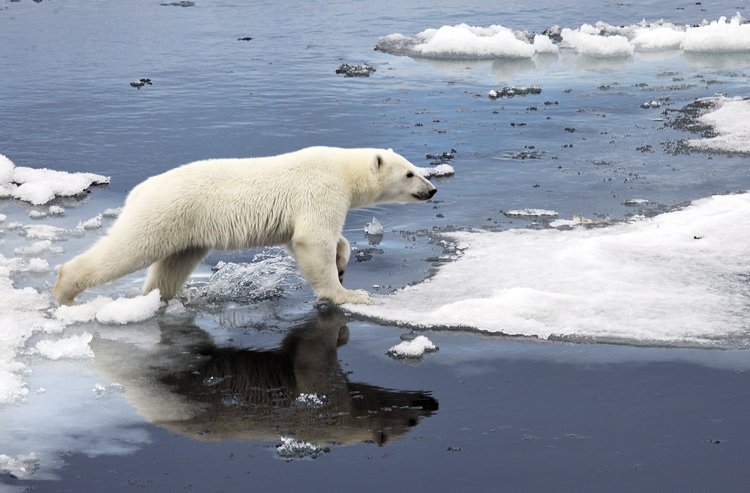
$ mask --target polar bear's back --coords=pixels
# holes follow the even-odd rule
[[[189,163],[148,179],[133,189],[128,198],[119,223],[146,224],[158,224],[162,231],[153,233],[162,238],[166,236],[174,239],[175,244],[189,244],[211,248],[230,249],[285,243],[289,241],[294,230],[301,222],[324,221],[321,226],[340,227],[349,208],[351,186],[346,183],[352,173],[351,160],[347,160],[346,171],[341,164],[343,156],[333,148],[309,148],[302,151],[272,157],[236,159],[212,159]]]

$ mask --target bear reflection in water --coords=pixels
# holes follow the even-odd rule
[[[423,417],[429,416],[438,409],[438,402],[426,392],[389,390],[365,384],[349,382],[338,361],[337,348],[347,343],[349,332],[343,312],[333,306],[320,309],[313,317],[289,332],[278,349],[256,350],[216,346],[206,332],[194,325],[160,325],[161,339],[150,352],[128,350],[121,343],[97,338],[91,344],[96,354],[95,363],[100,371],[125,387],[125,398],[149,421],[175,432],[204,440],[247,439],[278,440],[281,435],[315,443],[331,445],[365,442],[382,445],[388,440],[402,436]]]

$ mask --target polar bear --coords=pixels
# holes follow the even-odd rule
[[[428,200],[437,190],[408,160],[391,150],[364,148],[311,147],[276,156],[255,158],[203,160],[184,165],[148,179],[132,190],[119,217],[106,234],[89,249],[61,266],[52,294],[58,304],[72,304],[81,291],[150,266],[143,292],[159,289],[163,300],[174,297],[197,264],[213,249],[229,250],[283,244],[289,247],[303,276],[315,291],[317,299],[336,303],[370,303],[369,294],[363,290],[348,290],[342,286],[341,279],[350,255],[350,247],[342,232],[347,212],[351,209],[385,202],[402,203]]]

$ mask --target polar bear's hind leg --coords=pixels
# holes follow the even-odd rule
[[[194,269],[207,254],[209,249],[201,247],[191,247],[170,255],[154,263],[150,266],[144,288],[144,294],[156,289],[160,289],[160,295],[163,300],[168,300],[174,297],[178,294],[184,283]]]

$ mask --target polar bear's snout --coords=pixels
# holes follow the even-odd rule
[[[427,200],[431,198],[437,193],[437,189],[433,187],[433,188],[427,191],[423,191],[418,193],[413,194],[413,196],[419,200]]]

